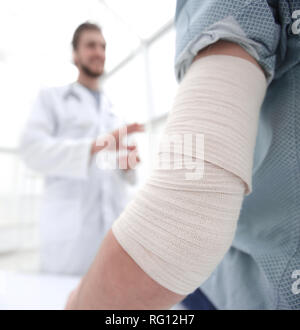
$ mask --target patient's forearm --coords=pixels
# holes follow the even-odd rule
[[[71,303],[67,308],[74,309],[168,309],[184,298],[185,296],[176,294],[163,287],[149,277],[134,261],[123,249],[116,240],[111,230],[110,230],[105,238],[95,259],[92,266],[83,279]]]

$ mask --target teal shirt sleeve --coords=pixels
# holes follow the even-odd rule
[[[257,60],[265,72],[269,83],[273,80],[276,64],[276,55],[280,39],[281,31],[281,26],[276,15],[276,5],[270,1],[264,0],[211,0],[207,1],[191,0],[178,0],[177,4],[175,20],[176,30],[176,49],[175,68],[177,80],[180,81],[184,75],[198,51],[214,43],[219,40],[225,40],[237,43],[242,47]]]
[[[177,0],[176,25],[177,33],[175,62],[177,78],[181,80],[197,52],[218,40],[223,39],[238,43],[257,59],[267,75],[269,84],[266,96],[260,111],[259,124],[254,156],[253,179],[253,192],[244,198],[233,243],[221,262],[201,288],[207,296],[218,309],[287,309],[300,310],[300,223],[299,219],[300,209],[300,41],[300,0]]]

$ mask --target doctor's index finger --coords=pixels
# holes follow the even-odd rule
[[[145,131],[145,127],[144,124],[132,123],[134,124],[129,124],[126,126],[127,130],[127,134],[135,133],[136,132],[143,132]]]

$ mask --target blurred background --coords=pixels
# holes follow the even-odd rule
[[[87,20],[97,23],[101,26],[107,43],[105,75],[102,80],[102,86],[114,106],[114,112],[127,122],[137,121],[141,123],[147,123],[152,133],[160,133],[172,104],[177,86],[174,72],[175,38],[173,23],[176,0],[170,0],[72,0],[12,0],[1,2],[0,9],[0,175],[0,270],[9,270],[25,272],[38,272],[39,238],[37,225],[40,199],[43,192],[43,178],[27,168],[18,157],[18,139],[31,110],[31,106],[41,88],[67,84],[77,79],[77,69],[72,63],[71,39],[74,31],[78,25]],[[142,162],[138,169],[140,179],[145,178],[149,170],[147,159],[149,155],[149,145],[140,146]]]

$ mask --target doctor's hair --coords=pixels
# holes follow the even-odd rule
[[[78,48],[79,40],[82,33],[82,32],[87,31],[97,31],[101,33],[102,33],[102,30],[100,26],[94,23],[86,22],[84,23],[83,23],[77,27],[73,35],[72,42],[72,46],[74,51]]]

